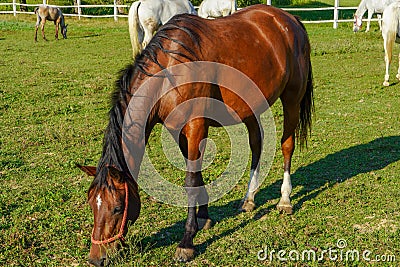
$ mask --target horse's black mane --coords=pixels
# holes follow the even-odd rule
[[[134,66],[132,67],[149,76],[154,76],[154,74],[147,71],[149,64],[155,64],[162,69],[166,68],[158,61],[157,54],[160,51],[170,56],[179,62],[199,60],[199,55],[194,51],[192,47],[200,48],[200,37],[198,32],[193,29],[204,28],[197,16],[185,14],[175,16],[166,24],[160,27],[159,31],[155,35],[143,51],[136,57]],[[171,41],[168,43],[176,43],[183,49],[177,50],[172,50],[163,46],[166,40]],[[185,33],[189,38],[190,43],[177,39],[180,37],[176,34]]]
[[[136,58],[134,64],[131,64],[121,71],[114,90],[112,94],[111,108],[109,112],[109,123],[105,131],[103,143],[103,151],[97,167],[96,176],[91,185],[89,191],[94,187],[99,187],[104,185],[113,190],[113,186],[107,183],[108,166],[112,166],[117,169],[124,172],[129,172],[123,153],[121,137],[122,137],[122,128],[124,120],[123,107],[128,107],[128,96],[132,95],[134,89],[130,88],[132,80],[137,71],[153,78],[156,74],[148,71],[149,67],[155,64],[164,71],[167,67],[158,61],[157,55],[160,51],[170,56],[179,62],[195,61],[201,58],[191,47],[200,48],[200,35],[193,29],[199,29],[204,28],[197,17],[192,15],[185,14],[173,17],[167,24],[163,25],[143,51]],[[171,50],[167,43],[173,43],[178,44],[181,49]],[[188,42],[182,40],[183,38],[178,39],[183,32],[187,37]]]

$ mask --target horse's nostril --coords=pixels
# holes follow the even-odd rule
[[[105,257],[103,258],[101,258],[100,261],[100,266],[108,266],[107,262]]]
[[[93,260],[94,259],[89,259],[89,264],[96,266],[99,266],[97,261]]]

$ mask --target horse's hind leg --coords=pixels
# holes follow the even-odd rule
[[[291,169],[291,161],[292,157],[295,147],[295,131],[297,127],[299,122],[299,118],[300,106],[296,104],[290,104],[290,97],[282,97],[282,102],[284,113],[284,130],[283,135],[281,141],[281,147],[283,155],[284,161],[284,173],[283,182],[281,188],[281,198],[277,206],[277,210],[285,212],[288,214],[292,214],[293,210],[292,205],[290,200],[290,196],[292,189],[290,173]]]
[[[59,27],[60,21],[59,23],[59,19],[54,22],[55,24],[55,39],[58,40]]]
[[[392,58],[392,48],[394,41],[393,34],[383,32],[385,31],[384,29],[382,33],[383,35],[384,42],[385,58],[385,75],[383,85],[385,86],[389,86],[389,70]]]
[[[398,59],[398,64],[399,62],[398,70],[398,74],[397,72],[396,77],[399,81],[400,79],[400,54],[399,52]]]
[[[381,14],[377,14],[377,17],[380,31],[382,31],[382,15]]]
[[[43,39],[47,41],[46,36],[45,38],[45,33],[44,29],[46,21],[46,19],[42,19],[41,22],[41,30]]]
[[[251,117],[244,122],[248,130],[249,134],[249,142],[252,153],[252,157],[250,174],[250,178],[246,195],[242,202],[241,210],[246,212],[254,210],[255,206],[254,199],[256,193],[259,186],[258,175],[259,177],[259,161],[261,154],[262,148],[263,134],[263,130],[259,120],[255,117]]]

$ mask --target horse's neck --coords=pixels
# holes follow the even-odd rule
[[[62,28],[65,27],[65,22],[63,14],[61,14],[60,17],[60,24]]]
[[[148,80],[139,78],[127,69],[120,79],[119,86],[120,86],[119,99],[117,104],[114,108],[121,108],[115,111],[118,114],[123,114],[122,123],[119,119],[118,127],[119,125],[121,131],[119,135],[121,142],[121,147],[124,152],[124,158],[127,165],[131,171],[134,178],[138,177],[139,170],[143,157],[148,138],[152,129],[157,122],[155,103],[157,92],[155,92],[156,88],[150,88],[151,84],[148,86],[140,86]]]
[[[368,0],[362,0],[355,13],[356,16],[362,18],[362,17],[366,11],[367,9],[367,1],[370,1]]]

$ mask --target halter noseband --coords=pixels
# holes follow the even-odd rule
[[[109,238],[105,240],[95,240],[93,236],[94,232],[94,228],[93,228],[91,236],[91,240],[92,244],[98,245],[102,245],[113,242],[119,239],[124,240],[123,234],[127,219],[128,207],[128,193],[129,191],[128,186],[128,182],[125,182],[125,206],[122,220],[120,228],[119,233],[113,237]]]

